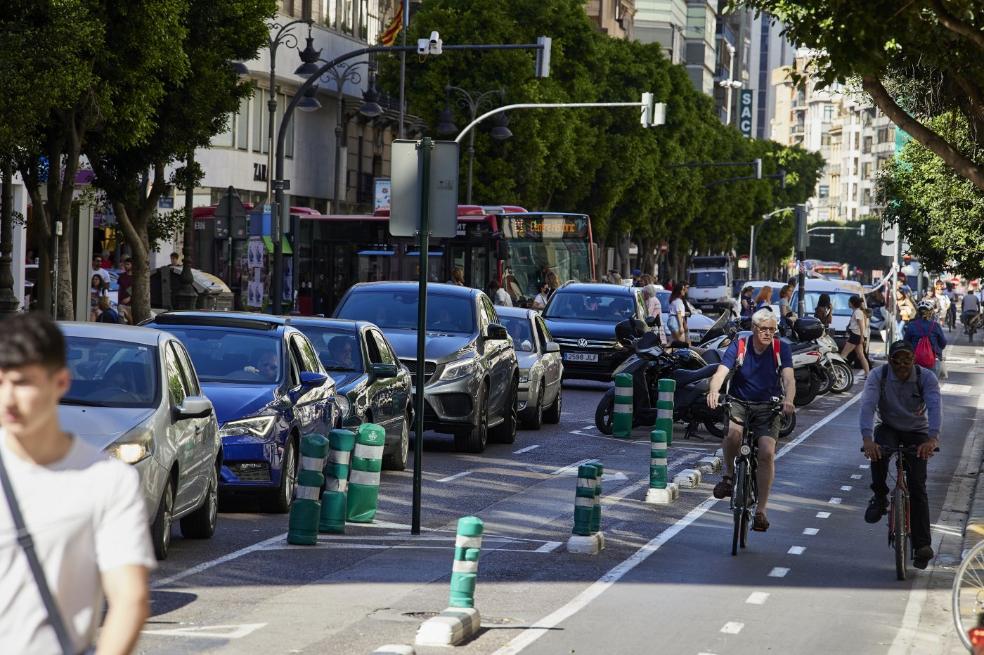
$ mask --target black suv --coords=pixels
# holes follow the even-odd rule
[[[632,351],[616,341],[615,325],[628,319],[636,319],[650,326],[656,322],[647,315],[640,288],[606,284],[568,283],[553,293],[543,312],[549,331],[560,346],[564,364],[564,377],[608,381],[616,368],[628,357]]]
[[[513,344],[489,297],[479,290],[446,284],[429,284],[427,288],[427,309],[425,357],[424,421],[427,429],[453,434],[456,449],[477,452],[483,451],[488,439],[512,444],[516,437],[519,370]],[[392,346],[398,358],[414,373],[412,384],[416,384],[416,366],[418,287],[416,282],[378,282],[356,284],[347,291],[335,311],[335,318],[370,321],[380,328]]]

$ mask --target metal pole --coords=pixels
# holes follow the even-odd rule
[[[340,184],[341,153],[343,129],[342,122],[343,120],[342,115],[344,111],[344,101],[342,93],[342,81],[336,77],[338,94],[336,106],[337,115],[335,132],[336,138],[336,144],[334,161],[333,190],[333,196],[332,201],[335,214],[340,212],[340,202],[339,198]]]
[[[474,144],[475,136],[475,131],[473,130],[470,135],[469,148],[468,178],[467,189],[467,195],[466,204],[471,205],[472,203],[473,175],[474,152],[475,152]],[[472,118],[474,118],[474,114],[472,114]]]
[[[754,275],[755,249],[755,224],[753,223],[750,228],[749,264],[749,279],[752,280],[756,279]]]
[[[2,182],[0,188],[0,316],[12,316],[18,312],[20,303],[14,291],[14,281],[12,269],[13,228],[13,190],[12,186],[13,168],[12,164],[9,160],[5,160],[2,165]]]
[[[806,291],[805,284],[805,268],[804,264],[805,258],[805,251],[801,250],[797,252],[798,264],[798,292],[797,315],[800,317],[805,316],[805,295]]]
[[[415,423],[412,522],[411,534],[420,535],[423,436],[424,432],[425,392],[425,363],[427,288],[429,261],[429,187],[431,152],[434,146],[430,137],[424,137],[419,144],[419,158],[421,162],[420,182],[421,186],[420,216],[418,238],[419,253],[417,342],[415,405]]]
[[[487,118],[496,114],[515,109],[561,108],[594,108],[617,107],[642,107],[644,103],[640,102],[610,102],[588,103],[521,103],[501,106],[485,113],[475,119],[461,131],[454,141],[460,144],[462,139],[477,125]],[[444,49],[448,49],[447,45]]]
[[[400,70],[399,93],[399,116],[398,135],[400,139],[405,138],[405,89],[406,67],[406,50],[400,51]],[[403,6],[403,24],[401,32],[401,44],[404,49],[407,45],[407,35],[409,19],[409,0],[402,0]]]

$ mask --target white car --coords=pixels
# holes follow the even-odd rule
[[[538,311],[522,308],[495,307],[501,322],[506,328],[512,339],[520,370],[519,391],[518,397],[520,417],[528,428],[538,429],[543,422],[554,424],[559,423],[562,406],[562,386],[563,366],[559,345],[553,341],[544,321]]]

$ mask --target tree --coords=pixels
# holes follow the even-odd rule
[[[942,158],[916,141],[908,141],[897,156],[883,169],[879,179],[879,193],[886,203],[885,220],[891,224],[897,224],[911,254],[920,259],[926,269],[938,271],[948,270],[972,278],[984,276],[984,232],[981,228],[984,215],[984,192],[968,180],[955,173]],[[954,113],[932,119],[928,122],[933,130],[966,151],[974,151],[974,140],[971,128],[961,115]],[[981,163],[984,157],[979,151],[974,161]]]
[[[984,16],[978,0],[928,0],[905,2],[897,0],[867,0],[861,3],[838,0],[731,0],[731,5],[743,5],[771,13],[785,24],[787,36],[794,42],[817,50],[811,70],[799,72],[816,75],[824,85],[856,77],[875,103],[892,121],[979,189],[984,191],[984,171],[973,153],[984,145]],[[949,138],[933,127],[932,117],[950,112],[962,116],[970,127],[970,138],[962,143]]]
[[[200,166],[182,167],[171,181],[165,177],[166,167],[178,160],[187,160],[197,147],[207,146],[211,138],[224,129],[229,115],[238,110],[241,99],[252,93],[252,83],[238,80],[229,64],[231,60],[252,60],[269,36],[265,21],[277,10],[274,0],[187,0],[182,22],[184,38],[176,56],[189,62],[186,74],[171,83],[154,108],[149,132],[140,143],[120,143],[109,129],[89,139],[86,152],[97,174],[96,183],[105,193],[114,210],[132,253],[134,278],[132,308],[134,321],[150,317],[149,255],[159,199],[169,182],[181,187],[194,186],[201,177]],[[191,248],[185,248],[185,266],[191,266]],[[185,225],[186,240],[191,236],[191,225]]]
[[[167,88],[184,77],[188,65],[180,46],[186,34],[182,23],[185,7],[184,0],[130,0],[125,3],[108,0],[64,0],[52,5],[42,19],[54,22],[47,28],[77,46],[68,52],[70,72],[57,67],[50,73],[59,87],[67,90],[46,112],[42,112],[30,138],[19,144],[18,165],[40,224],[42,239],[50,241],[55,222],[62,222],[66,236],[72,233],[72,201],[80,158],[94,132],[124,148],[145,142],[152,128],[152,114]],[[72,280],[71,239],[65,238],[59,240],[59,279]],[[57,300],[58,318],[74,318],[72,284],[61,284]],[[34,83],[45,86],[48,74],[39,74]]]

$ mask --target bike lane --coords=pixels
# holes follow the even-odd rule
[[[854,403],[780,458],[769,511],[771,526],[767,533],[750,532],[748,548],[734,558],[730,554],[733,520],[726,501],[708,500],[649,546],[651,554],[626,571],[613,571],[601,580],[614,583],[595,597],[574,601],[536,624],[497,653],[662,652],[720,655],[739,653],[873,653],[930,652],[903,644],[902,634],[918,632],[921,608],[920,593],[928,573],[910,568],[909,581],[896,581],[893,554],[887,543],[887,521],[869,526],[862,517],[870,495],[867,462],[859,451],[858,402]],[[958,374],[952,387],[959,393],[945,393],[945,421],[943,449],[930,463],[928,490],[934,527],[975,420],[982,387],[977,374]],[[947,528],[933,527],[936,551]],[[707,494],[716,477],[703,486]],[[909,643],[918,635],[908,634]]]

